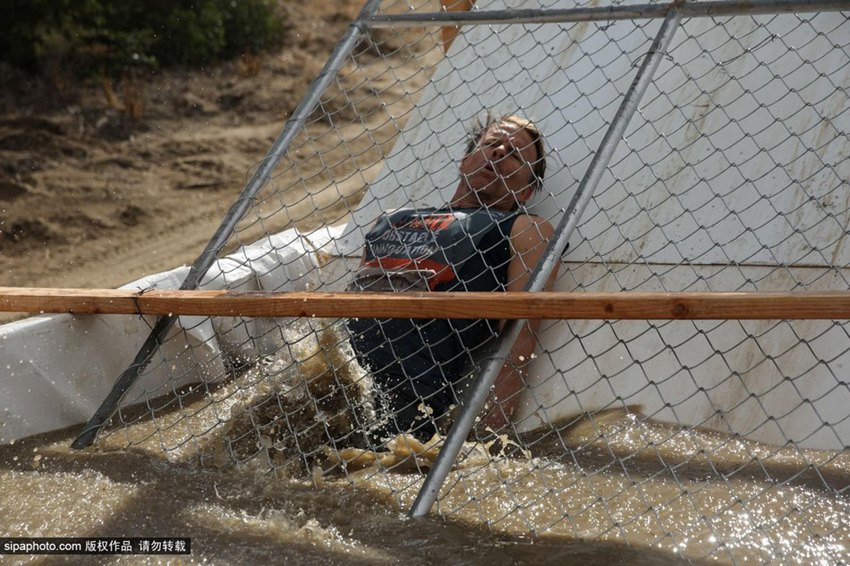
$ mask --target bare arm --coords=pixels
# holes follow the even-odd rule
[[[488,404],[490,408],[484,419],[484,425],[496,431],[509,423],[518,405],[520,394],[524,384],[524,374],[536,345],[536,334],[540,320],[528,320],[523,326],[495,383]],[[515,222],[510,235],[512,255],[508,270],[508,278],[507,291],[523,291],[535,266],[539,263],[548,244],[554,234],[554,230],[550,223],[536,216],[520,215]],[[547,281],[545,289],[550,291],[557,274],[556,268]]]

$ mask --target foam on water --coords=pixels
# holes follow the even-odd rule
[[[284,332],[286,357],[263,360],[234,380],[128,426],[116,428],[89,450],[77,453],[68,448],[72,433],[59,433],[0,447],[0,536],[192,536],[191,563],[292,560],[331,563],[435,563],[586,562],[675,563],[683,559],[727,562],[836,563],[850,559],[850,504],[845,497],[850,480],[850,454],[769,446],[706,430],[687,429],[651,420],[634,407],[582,415],[522,436],[522,448],[504,439],[492,444],[469,443],[445,482],[437,507],[443,520],[410,521],[405,517],[441,444],[440,436],[424,444],[406,436],[393,439],[377,451],[331,443],[328,438],[355,439],[372,414],[369,381],[355,363],[339,326],[307,321]],[[122,557],[116,562],[159,562],[152,557]]]

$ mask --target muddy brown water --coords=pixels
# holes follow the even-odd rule
[[[68,447],[78,429],[54,433],[0,447],[0,537],[191,537],[191,556],[0,556],[1,563],[133,563],[218,564],[239,563],[374,564],[631,564],[724,563],[833,564],[850,562],[850,454],[765,445],[710,431],[689,429],[647,419],[634,407],[584,415],[523,436],[523,449],[511,444],[494,458],[483,444],[466,443],[463,459],[451,471],[432,516],[415,520],[406,518],[435,450],[405,460],[399,438],[374,461],[344,467],[324,465],[324,473],[292,473],[272,452],[278,441],[259,436],[259,455],[236,464],[222,461],[223,448],[247,413],[271,394],[286,397],[304,393],[303,378],[324,375],[336,357],[319,364],[309,351],[335,342],[301,340],[299,371],[279,371],[293,364],[274,361],[171,413],[123,427],[100,439],[94,448],[76,452]],[[328,448],[301,446],[303,450],[328,453]]]

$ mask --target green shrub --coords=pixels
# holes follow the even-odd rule
[[[248,50],[256,52],[280,42],[284,29],[284,23],[273,0],[6,0],[4,8],[6,15],[0,22],[0,60],[14,67],[34,72],[48,72],[57,65],[80,76],[93,73],[118,77],[137,67],[196,66],[235,56]]]

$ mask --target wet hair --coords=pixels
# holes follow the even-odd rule
[[[529,134],[536,150],[537,159],[531,164],[534,185],[533,189],[536,194],[542,187],[546,169],[546,162],[543,135],[534,123],[527,119],[517,115],[493,115],[488,112],[483,120],[479,118],[474,122],[468,133],[465,155],[470,154],[476,147],[481,139],[490,127],[502,123],[514,124]]]

